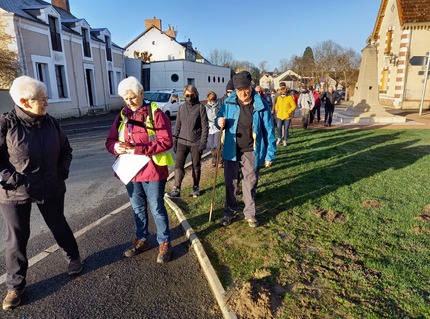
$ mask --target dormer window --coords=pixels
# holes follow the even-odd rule
[[[91,49],[90,42],[89,33],[88,29],[84,28],[82,28],[82,40],[84,56],[87,57],[91,58]]]
[[[60,27],[58,19],[54,17],[50,16],[49,16],[48,20],[49,22],[49,26],[51,39],[52,49],[55,51],[62,52],[61,38]]]
[[[111,40],[109,36],[105,36],[106,53],[106,56],[108,61],[112,61],[112,53],[111,44]]]

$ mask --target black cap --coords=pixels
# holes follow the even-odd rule
[[[247,71],[243,71],[243,72],[238,73],[233,76],[233,80],[234,88],[237,89],[243,88],[251,86],[252,80],[251,74]]]
[[[231,78],[227,83],[226,87],[226,91],[233,91],[234,89],[233,81]]]

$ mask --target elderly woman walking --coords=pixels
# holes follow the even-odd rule
[[[72,156],[72,149],[66,136],[56,119],[47,114],[48,100],[46,86],[41,82],[26,76],[21,76],[14,80],[10,90],[11,97],[16,104],[13,110],[3,115],[0,120],[0,210],[4,221],[6,232],[6,284],[8,292],[3,301],[3,309],[8,310],[18,306],[21,301],[21,296],[25,289],[28,264],[26,249],[30,234],[30,215],[32,203],[37,205],[46,223],[59,246],[64,250],[68,266],[68,275],[75,275],[81,272],[82,268],[77,242],[64,216],[65,181],[68,177]]]
[[[165,263],[170,260],[172,251],[168,217],[163,198],[168,174],[168,166],[173,165],[173,156],[167,152],[173,145],[171,123],[168,117],[159,109],[155,103],[147,103],[144,99],[144,92],[143,87],[135,77],[128,77],[119,83],[118,93],[123,99],[126,105],[120,112],[112,125],[106,141],[106,147],[109,152],[118,156],[125,154],[147,155],[151,159],[126,185],[134,215],[136,227],[135,239],[130,248],[124,252],[124,257],[132,257],[151,248],[148,226],[148,209],[153,215],[157,230],[157,239],[159,246],[159,252],[157,258],[157,263]]]

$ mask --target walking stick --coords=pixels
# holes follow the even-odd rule
[[[223,129],[221,126],[220,131],[220,133],[218,143],[218,145],[216,157],[216,161],[214,182],[212,194],[211,204],[209,216],[209,222],[211,222],[214,205],[215,194],[217,181],[217,175],[218,171],[219,159],[221,147],[221,144]]]

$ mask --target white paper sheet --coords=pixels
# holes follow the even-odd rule
[[[148,163],[150,159],[148,156],[144,155],[124,154],[120,154],[117,158],[112,167],[115,172],[120,179],[124,184],[128,184],[133,177]]]

